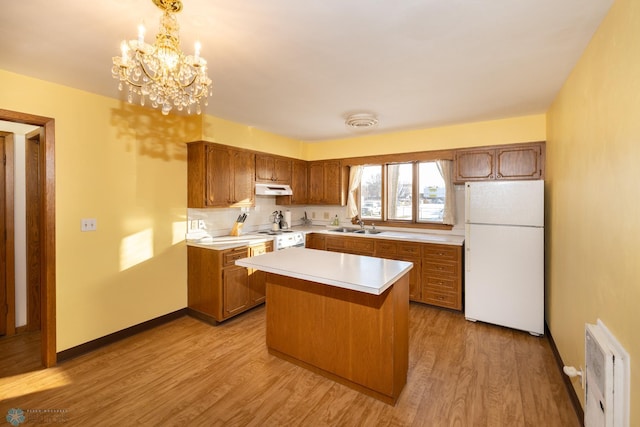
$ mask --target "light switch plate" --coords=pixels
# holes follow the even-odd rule
[[[96,231],[97,227],[96,220],[95,218],[85,218],[81,220],[81,231],[84,232],[92,231]]]

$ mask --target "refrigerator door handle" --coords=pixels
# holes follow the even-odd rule
[[[470,259],[471,259],[470,255],[471,249],[471,236],[470,234],[471,230],[471,226],[468,222],[465,225],[465,239],[464,243],[465,251],[465,260],[464,258],[465,271],[467,272],[471,271],[471,264]]]

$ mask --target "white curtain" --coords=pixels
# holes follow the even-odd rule
[[[363,166],[358,165],[350,167],[349,188],[347,206],[347,218],[352,218],[359,214],[356,198],[356,194],[360,185],[363,170]]]
[[[455,225],[455,188],[453,184],[453,162],[450,160],[437,160],[436,163],[439,171],[445,183],[445,202],[443,214],[443,224]]]

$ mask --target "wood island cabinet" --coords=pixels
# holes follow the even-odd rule
[[[328,235],[317,233],[309,233],[306,238],[306,246],[313,249],[317,249],[412,262],[413,266],[409,273],[409,297],[411,301],[420,302],[456,310],[462,310],[462,246],[412,242],[386,239],[378,237],[356,237],[337,234]]]
[[[517,144],[502,146],[457,150],[454,157],[454,165],[455,169],[454,182],[460,184],[469,181],[504,180],[523,180],[544,179],[544,142],[528,144]]]
[[[189,208],[249,207],[255,205],[254,175],[255,165],[255,154],[245,150],[238,150],[222,145],[200,141],[188,143],[188,180],[187,184]]]
[[[188,304],[189,312],[195,316],[208,321],[220,322],[243,312],[265,301],[265,273],[235,265],[236,260],[272,251],[273,247],[272,241],[254,245],[224,250],[215,250],[191,246],[187,246],[188,262]]]
[[[292,163],[291,159],[275,156],[256,154],[255,161],[255,177],[257,182],[263,182],[283,184],[290,184],[292,176]]]

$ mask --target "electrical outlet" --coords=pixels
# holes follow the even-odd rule
[[[316,212],[312,212],[311,214],[311,218],[314,219],[316,218]]]
[[[204,220],[198,220],[198,226],[197,224],[198,229],[201,229],[199,230],[205,229],[205,224]]]
[[[94,218],[86,218],[81,220],[81,230],[82,232],[95,231],[97,230],[97,226],[96,219]]]
[[[323,214],[323,218],[325,219],[329,219],[329,214],[330,216],[329,212],[324,212]]]

